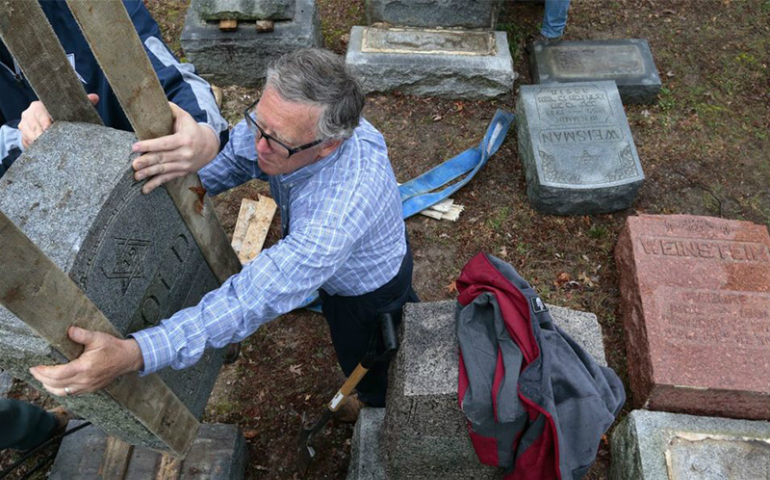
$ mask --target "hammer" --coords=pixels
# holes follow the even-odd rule
[[[390,359],[398,349],[398,344],[393,317],[391,313],[384,313],[378,318],[379,328],[373,331],[368,350],[364,357],[327,405],[319,419],[309,426],[303,413],[297,445],[297,467],[300,474],[305,475],[311,462],[315,455],[315,451],[310,443],[314,436],[323,429],[333,415],[340,407],[345,399],[355,388],[375,362]]]

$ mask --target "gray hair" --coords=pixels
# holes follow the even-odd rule
[[[288,101],[313,105],[322,108],[317,127],[320,138],[338,140],[343,140],[351,136],[359,123],[365,100],[360,83],[350,72],[342,57],[328,50],[316,48],[298,50],[282,56],[268,68],[266,86],[274,88],[281,98]]]

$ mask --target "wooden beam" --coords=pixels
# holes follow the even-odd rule
[[[104,315],[77,286],[66,273],[62,271],[4,214],[0,211],[0,263],[2,270],[0,277],[0,303],[44,339],[69,360],[74,360],[82,354],[83,346],[70,340],[66,332],[70,325],[107,333],[122,338],[120,334]],[[175,455],[182,455],[186,453],[196,436],[199,424],[196,418],[157,375],[140,377],[136,374],[128,374],[121,377],[103,389],[107,394],[134,414],[139,422],[166,444]]]
[[[73,121],[102,124],[100,117],[87,97],[83,86],[68,60],[66,54],[38,2],[25,0],[2,0],[0,4],[0,36],[17,62],[38,97],[45,106],[54,121]]]
[[[106,446],[98,472],[101,480],[124,480],[133,451],[133,446],[115,437],[108,436]]]
[[[220,31],[227,32],[232,32],[237,30],[238,26],[238,19],[221,19],[219,22],[219,27]]]
[[[243,199],[236,224],[231,244],[242,264],[246,264],[255,258],[261,251],[267,236],[270,225],[277,209],[277,204],[270,198],[259,195],[258,202],[250,199]]]
[[[164,454],[162,456],[160,464],[156,475],[155,480],[179,480],[181,476],[183,459],[177,458]]]
[[[155,138],[173,133],[173,117],[165,95],[133,25],[121,0],[66,0],[69,6],[139,139]],[[210,267],[221,283],[240,270],[241,265],[232,249],[210,202],[196,174],[191,174],[164,184]]]

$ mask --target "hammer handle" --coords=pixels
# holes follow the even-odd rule
[[[359,363],[355,369],[347,379],[330,402],[328,406],[330,411],[335,412],[340,408],[343,399],[349,395],[353,391],[360,381],[369,370]]]

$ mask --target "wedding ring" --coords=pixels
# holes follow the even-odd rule
[[[64,387],[64,391],[66,395],[72,395],[73,392],[72,391],[70,387]]]

